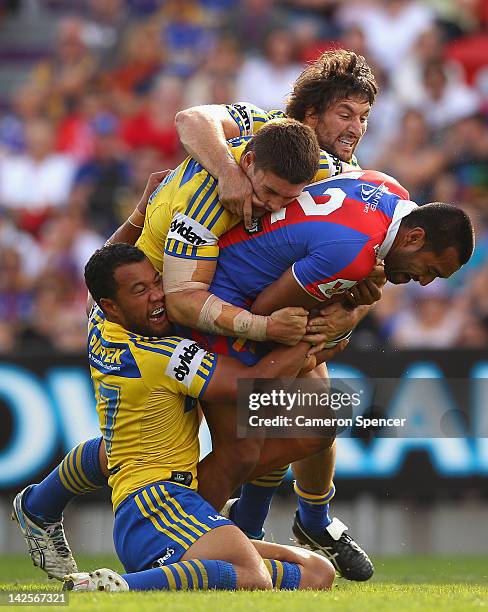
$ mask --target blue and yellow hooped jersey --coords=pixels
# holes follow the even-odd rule
[[[220,205],[217,180],[194,159],[189,157],[165,178],[149,199],[143,231],[137,243],[158,270],[162,272],[165,253],[176,257],[197,260],[216,260],[219,252],[218,240],[223,234],[238,224],[242,220]],[[340,162],[322,150],[319,169],[313,181],[321,180],[335,175],[341,171]],[[228,141],[229,149],[235,160],[239,163],[251,134]]]
[[[144,337],[128,332],[119,325],[106,320],[102,310],[96,306],[92,310],[89,320],[88,353],[100,425],[107,453],[114,510],[131,493],[153,482],[169,480],[197,489],[196,468],[199,458],[197,399],[201,397],[214,372],[217,359],[216,355],[205,351],[194,341],[175,336],[162,338]]]

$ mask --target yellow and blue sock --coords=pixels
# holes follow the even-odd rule
[[[31,486],[27,491],[24,497],[24,507],[28,514],[47,522],[54,522],[60,520],[63,511],[69,501],[78,496],[95,490],[106,484],[107,480],[100,467],[99,450],[102,438],[98,437],[81,443],[70,451],[62,461],[41,483]]]
[[[230,563],[218,560],[187,560],[135,573],[123,574],[122,576],[127,582],[130,589],[143,591],[152,590],[205,590],[209,589],[230,590],[235,590],[237,585],[237,576],[234,566]]]
[[[329,508],[329,503],[335,495],[335,488],[333,484],[329,490],[322,494],[311,494],[304,490],[295,481],[294,490],[298,497],[298,514],[300,521],[305,529],[312,534],[320,534],[331,522],[328,512]]]
[[[269,573],[272,579],[273,587],[282,590],[295,590],[299,588],[301,577],[301,571],[299,565],[292,563],[274,560],[272,559],[264,559],[264,562]]]
[[[250,483],[243,484],[240,498],[233,506],[231,510],[230,518],[249,538],[260,539],[264,536],[263,526],[269,511],[270,505],[274,494],[283,480],[288,470],[288,465],[274,471],[270,474],[259,478]]]

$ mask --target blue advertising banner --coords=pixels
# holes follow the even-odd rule
[[[394,496],[409,494],[431,497],[449,491],[464,491],[468,488],[482,495],[487,494],[488,456],[488,356],[482,351],[418,352],[361,352],[347,351],[335,362],[330,364],[331,375],[338,378],[360,380],[367,386],[369,379],[386,378],[397,379],[386,409],[386,416],[394,417],[407,415],[413,424],[427,414],[431,419],[450,410],[460,410],[467,418],[457,421],[452,437],[372,437],[368,439],[340,436],[337,442],[337,481],[341,481],[341,495],[352,495],[363,490],[384,494],[385,490]],[[49,355],[8,357],[0,361],[0,491],[11,493],[29,482],[38,482],[74,446],[81,441],[98,435],[98,423],[87,363],[85,357]],[[421,402],[413,390],[417,378],[429,379],[429,392]],[[201,445],[209,447],[205,433]],[[460,393],[459,384],[461,378],[464,382]]]

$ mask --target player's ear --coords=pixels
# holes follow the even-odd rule
[[[244,171],[247,175],[247,172],[251,169],[255,162],[255,155],[253,151],[247,151],[241,158],[241,166]]]
[[[312,106],[305,111],[305,115],[303,121],[303,123],[314,130],[316,129],[318,121],[319,116],[315,109]]]
[[[109,320],[117,319],[119,315],[119,309],[115,301],[109,298],[100,298],[100,306]]]
[[[426,242],[425,230],[421,227],[417,227],[409,230],[406,235],[406,245],[409,246],[415,247],[419,249],[423,248]]]

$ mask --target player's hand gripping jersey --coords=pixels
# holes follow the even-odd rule
[[[158,271],[162,271],[164,253],[177,257],[202,261],[215,260],[218,256],[218,238],[241,221],[239,217],[226,210],[219,202],[217,180],[208,173],[198,162],[189,157],[169,175],[164,180],[150,198],[146,213],[144,228],[137,244],[149,258]],[[340,162],[322,150],[319,170],[314,180],[320,180],[337,174],[341,167]],[[229,140],[229,150],[238,163],[251,136]]]
[[[114,509],[131,493],[148,484],[164,480],[188,486],[197,490],[196,468],[199,457],[197,399],[202,396],[216,366],[217,356],[206,352],[193,341],[178,337],[158,338],[147,338],[128,332],[118,325],[106,320],[101,309],[95,306],[90,314],[88,345],[91,373],[94,385],[101,430],[104,438],[110,474],[109,481]]]
[[[369,274],[378,260],[383,260],[392,245],[402,218],[409,214],[416,206],[409,198],[409,193],[394,179],[377,171],[354,171],[307,186],[299,198],[277,213],[268,213],[248,232],[242,224],[227,233],[219,241],[220,255],[210,291],[220,298],[237,306],[249,306],[260,292],[276,280],[291,267],[296,281],[305,291],[318,300],[323,301],[350,288]]]

